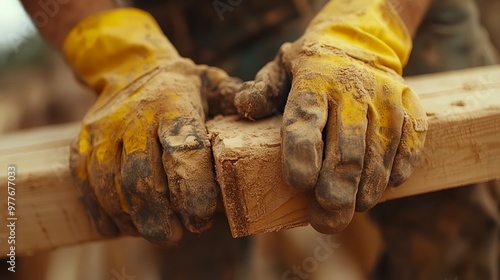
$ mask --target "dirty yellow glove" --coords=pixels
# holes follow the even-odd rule
[[[257,75],[255,81],[245,83],[235,100],[239,115],[254,119],[270,115],[285,104],[282,128],[282,154],[284,177],[290,185],[303,190],[315,189],[315,198],[310,205],[310,222],[317,230],[327,233],[334,233],[343,229],[351,220],[355,209],[361,212],[376,205],[387,185],[399,185],[409,177],[423,144],[427,127],[426,116],[419,102],[418,96],[411,91],[400,76],[411,49],[411,39],[400,18],[386,0],[354,0],[350,1],[330,1],[311,23],[303,36],[293,43],[284,44],[274,61],[267,64]]]
[[[219,100],[218,109],[225,110],[211,113],[226,113],[233,108],[231,97],[239,86],[239,81],[231,78],[220,69],[195,64],[190,60],[181,58],[150,15],[137,9],[116,9],[93,15],[83,20],[73,29],[65,40],[64,49],[67,59],[79,77],[99,94],[97,101],[84,118],[80,136],[72,146],[70,166],[82,195],[82,199],[100,232],[106,235],[126,234],[143,236],[154,243],[165,244],[175,243],[182,235],[180,219],[191,232],[199,232],[210,226],[211,216],[215,210],[218,193],[214,177],[210,146],[204,122],[208,104]],[[231,101],[228,106],[224,98]]]

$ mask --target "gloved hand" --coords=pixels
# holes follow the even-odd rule
[[[363,211],[372,207],[377,203],[388,184],[394,186],[399,185],[409,177],[423,145],[427,128],[426,116],[419,102],[418,96],[411,91],[400,76],[411,49],[411,39],[400,18],[386,0],[357,0],[353,1],[330,1],[309,25],[304,35],[293,43],[284,44],[275,59],[259,71],[254,82],[245,83],[235,100],[239,114],[250,119],[262,118],[271,114],[286,103],[283,116],[282,131],[282,148],[283,170],[286,181],[292,186],[304,190],[315,190],[315,198],[309,206],[310,221],[313,227],[324,233],[335,233],[346,227],[352,218],[354,210]]]
[[[66,39],[64,49],[67,59],[81,79],[99,94],[97,101],[84,118],[80,136],[72,146],[70,164],[71,170],[81,192],[83,200],[100,232],[105,235],[127,234],[132,235],[141,235],[152,242],[166,245],[177,242],[182,235],[179,217],[190,232],[198,233],[210,225],[211,217],[215,210],[218,193],[214,177],[210,146],[204,122],[208,103],[218,100],[220,111],[210,113],[226,113],[235,112],[231,97],[240,86],[240,81],[229,77],[222,70],[205,66],[196,65],[190,60],[181,58],[149,14],[135,9],[117,9],[93,15],[80,22],[70,33]]]

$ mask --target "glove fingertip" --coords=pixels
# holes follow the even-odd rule
[[[289,125],[285,122],[282,128],[282,161],[284,177],[288,184],[300,190],[309,190],[315,187],[321,170],[323,155],[323,145],[322,136],[320,132],[316,130],[303,130],[304,126],[300,124],[296,125],[297,123]]]
[[[263,118],[272,114],[275,108],[273,103],[268,100],[265,93],[268,89],[267,88],[268,86],[263,82],[250,81],[243,84],[240,90],[236,95],[235,100],[235,104],[238,114],[242,117],[247,119],[252,120]]]
[[[403,159],[396,159],[394,164],[395,168],[393,168],[393,169],[390,176],[388,186],[393,187],[397,187],[401,185],[410,177],[413,172],[414,169],[411,163]]]
[[[290,82],[289,74],[285,69],[282,62],[282,52],[280,51],[274,60],[266,64],[257,74],[254,81],[244,82],[241,87],[240,91],[236,93],[235,104],[239,115],[250,120],[258,119],[269,116],[278,112],[281,114],[285,104],[291,86]]]
[[[201,121],[194,119],[186,123],[182,123],[182,131],[172,131],[171,127],[166,125],[160,125],[159,135],[163,148],[162,160],[165,174],[167,174],[168,186],[170,193],[170,202],[173,208],[179,215],[184,225],[190,232],[199,233],[210,227],[210,221],[217,207],[218,191],[218,187],[215,181],[212,156],[210,145],[205,127]],[[178,120],[179,124],[184,120]]]
[[[191,233],[199,234],[208,229],[211,228],[213,219],[212,217],[206,218],[187,217],[183,217],[184,225]]]
[[[378,194],[374,195],[371,195],[361,194],[359,192],[356,201],[355,212],[364,212],[372,208],[377,204],[381,197],[383,193]]]
[[[315,190],[315,195],[318,202],[321,207],[331,212],[342,211],[353,209],[356,202],[358,176],[354,175],[347,178],[339,176],[335,176],[334,172],[323,169],[318,179],[318,185]]]
[[[316,230],[321,233],[328,234],[335,234],[341,231],[347,227],[352,219],[354,212],[352,209],[347,211],[341,211],[329,212],[322,208],[316,200],[312,200],[309,204],[308,210],[309,214],[309,221],[312,227]]]
[[[300,190],[304,190],[304,191],[312,189],[315,187],[317,181],[319,170],[319,166],[311,164],[311,161],[307,160],[307,158],[303,156],[291,153],[284,152],[284,155],[286,155],[286,160],[283,161],[283,167],[284,177],[287,183],[291,186]],[[315,156],[311,156],[311,158],[315,158]]]
[[[237,113],[234,103],[235,94],[240,88],[243,83],[241,79],[229,76],[226,72],[219,68],[204,66],[197,66],[202,69],[200,75],[202,84],[201,89],[202,96],[206,99],[208,107],[204,109],[211,117],[219,114],[226,115],[232,115]]]
[[[401,185],[410,177],[418,164],[423,160],[422,156],[424,155],[423,150],[426,136],[427,122],[425,119],[421,122],[417,122],[424,131],[419,131],[414,127],[417,125],[407,113],[404,120],[401,140],[394,160],[389,181],[389,186],[394,187]]]

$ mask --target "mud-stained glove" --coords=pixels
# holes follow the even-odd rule
[[[220,111],[211,113],[229,113],[235,110],[230,97],[240,86],[239,81],[229,77],[220,69],[195,64],[190,60],[181,58],[150,15],[137,9],[117,9],[93,15],[78,23],[65,40],[64,51],[79,78],[100,94],[97,101],[84,118],[81,132],[71,151],[70,167],[81,193],[83,200],[100,232],[105,235],[141,235],[152,242],[166,245],[177,242],[182,236],[181,220],[189,231],[197,233],[210,226],[211,217],[215,210],[218,192],[214,177],[210,146],[204,122],[210,102],[217,104]],[[224,98],[228,98],[231,102],[224,102]]]
[[[282,127],[282,153],[284,177],[290,185],[303,190],[315,190],[315,198],[310,205],[310,222],[318,230],[325,233],[335,233],[346,227],[352,218],[355,210],[363,211],[372,207],[378,202],[386,187],[399,185],[409,177],[423,145],[427,128],[426,116],[419,102],[418,96],[411,91],[400,76],[411,49],[411,38],[399,16],[386,0],[356,0],[352,1],[330,1],[313,20],[302,37],[295,42],[284,44],[274,61],[267,64],[257,75],[255,81],[245,83],[235,100],[239,114],[250,119],[262,118],[275,112],[285,104]]]

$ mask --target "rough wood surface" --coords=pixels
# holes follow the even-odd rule
[[[430,120],[430,126],[425,147],[423,161],[418,169],[404,185],[386,190],[382,201],[500,178],[500,67],[472,69],[464,71],[430,75],[407,79],[414,91],[419,93]],[[306,209],[310,194],[301,193],[286,185],[282,177],[279,132],[280,121],[278,117],[257,122],[247,122],[243,125],[241,120],[226,117],[209,123],[209,128],[214,134],[213,147],[216,170],[221,188],[227,216],[234,236],[239,237],[251,234],[281,230],[307,224]]]
[[[16,254],[29,254],[37,251],[86,242],[103,238],[94,229],[83,207],[80,202],[78,193],[70,177],[68,164],[69,144],[78,132],[80,124],[70,124],[29,130],[0,137],[0,179],[1,185],[0,216],[2,221],[7,221],[7,166],[16,165],[16,173],[15,217],[17,217],[16,226]],[[0,254],[5,255],[9,246],[5,244],[9,235],[6,225],[0,229]]]
[[[408,80],[413,89],[420,94],[426,110],[432,119],[423,164],[405,185],[385,192],[384,200],[499,178],[500,170],[500,66],[495,66],[412,78]],[[17,166],[16,187],[16,254],[22,254],[100,239],[91,224],[79,200],[77,190],[73,185],[68,170],[68,145],[80,129],[78,124],[63,125],[0,136],[0,176],[1,188],[0,217],[5,223],[7,218],[7,166],[13,164]],[[309,197],[286,186],[281,179],[279,124],[279,117],[259,122],[235,121],[234,116],[210,121],[218,180],[221,185],[224,203],[234,236],[239,236],[282,229],[306,224],[305,209]],[[8,253],[5,242],[9,235],[5,226],[0,229],[0,255]]]

